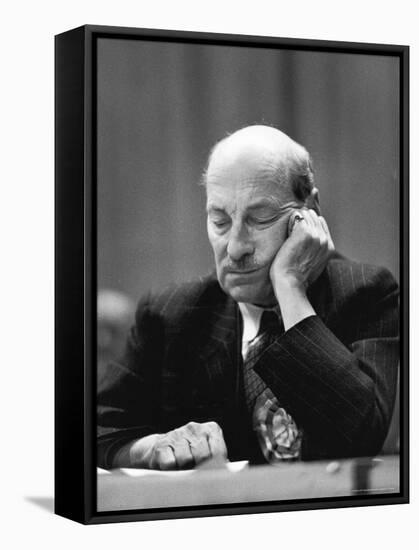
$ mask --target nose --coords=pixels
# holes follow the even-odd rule
[[[230,232],[227,247],[227,253],[231,260],[236,262],[240,260],[249,255],[253,254],[254,250],[254,246],[251,240],[247,230],[245,226],[241,225],[233,226]]]

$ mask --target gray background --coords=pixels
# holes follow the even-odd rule
[[[213,261],[205,230],[204,191],[198,184],[210,147],[227,133],[249,124],[264,123],[276,126],[304,145],[313,156],[316,182],[320,190],[322,211],[329,224],[337,249],[351,258],[386,266],[398,277],[399,247],[399,112],[398,59],[391,57],[194,45],[101,38],[98,44],[98,287],[121,290],[134,300],[148,290],[204,274],[212,268]]]

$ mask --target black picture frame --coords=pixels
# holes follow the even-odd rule
[[[55,304],[56,326],[55,349],[55,513],[85,524],[253,513],[405,503],[409,502],[409,376],[408,372],[409,350],[409,232],[409,46],[217,34],[85,25],[56,36],[55,41],[55,152],[56,156],[55,179],[56,183],[55,254]],[[400,305],[401,350],[400,396],[400,492],[396,494],[371,495],[291,501],[243,503],[235,505],[217,505],[140,510],[97,512],[96,493],[96,415],[95,408],[96,382],[96,301],[97,276],[96,272],[97,228],[96,147],[97,39],[110,38],[171,42],[175,43],[238,46],[347,53],[398,57],[400,64]]]

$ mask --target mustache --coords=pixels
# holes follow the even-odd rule
[[[223,271],[235,271],[244,272],[256,270],[264,266],[262,266],[253,260],[248,258],[244,258],[237,261],[229,261],[223,265]]]

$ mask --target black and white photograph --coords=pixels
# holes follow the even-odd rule
[[[260,504],[327,506],[332,500],[350,505],[353,500],[402,497],[401,466],[400,382],[404,366],[399,353],[400,316],[402,115],[401,57],[387,50],[311,47],[298,43],[246,44],[158,37],[127,35],[98,35],[96,47],[96,72],[97,324],[97,512],[200,510],[239,506],[243,511],[256,510]]]
[[[419,38],[413,2],[302,0],[292,2],[235,0],[131,2],[23,0],[3,6],[2,59],[2,300],[2,523],[0,546],[7,549],[194,550],[308,549],[313,550],[408,550],[417,536],[419,419],[417,381],[419,298],[413,287],[418,275],[418,142]]]

